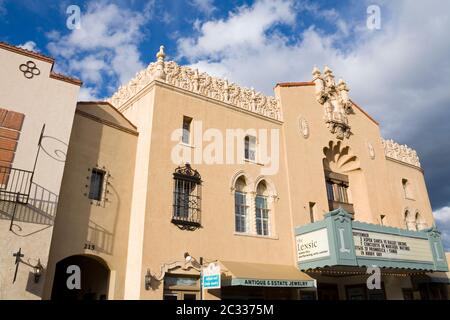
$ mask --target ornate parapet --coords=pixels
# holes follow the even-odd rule
[[[396,142],[392,140],[386,140],[382,139],[381,141],[384,148],[385,156],[399,161],[419,167],[421,167],[420,163],[419,158],[416,151],[406,145],[401,145]]]
[[[119,109],[128,101],[154,80],[161,81],[174,86],[224,103],[277,120],[282,120],[280,108],[275,97],[267,96],[252,89],[241,87],[224,79],[213,77],[203,72],[184,66],[179,66],[176,62],[172,61],[165,62],[164,47],[161,46],[160,50],[157,55],[157,62],[149,64],[147,68],[139,72],[127,85],[121,86],[115,94],[107,101]]]

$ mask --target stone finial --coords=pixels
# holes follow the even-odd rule
[[[156,55],[157,59],[156,65],[156,69],[154,75],[154,77],[155,79],[165,81],[166,79],[166,74],[164,69],[165,65],[165,61],[164,60],[166,56],[164,50],[164,46],[161,45],[159,51]]]
[[[159,51],[156,55],[156,56],[159,61],[161,58],[164,62],[164,60],[166,56],[164,51],[164,47],[165,46],[161,45]]]
[[[342,90],[349,91],[349,90],[345,81],[341,78],[340,78],[338,82],[338,89],[342,91]]]
[[[320,77],[321,73],[319,69],[318,70],[317,66],[314,66],[313,71],[312,69],[313,80],[314,80]]]

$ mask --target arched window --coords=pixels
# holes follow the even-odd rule
[[[186,164],[185,166],[177,168],[173,174],[174,179],[173,206],[172,224],[173,223],[182,228],[189,227],[196,227],[200,226],[201,210],[201,183],[202,183],[200,175],[197,170],[191,168],[190,164]]]
[[[407,209],[406,208],[404,217],[405,219],[405,223],[406,229],[416,231],[417,229],[415,218],[413,214]]]
[[[409,199],[413,199],[413,195],[412,188],[410,182],[406,179],[402,179],[402,184],[405,198]]]
[[[268,197],[269,195],[266,182],[263,180],[259,182],[256,190],[255,205],[256,233],[259,235],[270,236],[270,218],[269,220],[270,214],[270,210],[268,206]]]
[[[236,181],[234,186],[235,192],[235,231],[238,232],[244,233],[248,232],[248,216],[247,193],[247,183],[244,176],[240,176]]]
[[[416,224],[416,227],[418,231],[422,230],[427,228],[428,226],[425,220],[421,215],[419,212],[416,212],[415,220]]]

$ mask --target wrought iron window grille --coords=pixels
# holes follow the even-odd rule
[[[183,230],[194,230],[201,227],[201,190],[202,182],[201,177],[198,171],[193,169],[188,162],[187,165],[176,168],[173,174],[174,181],[173,198],[173,209],[171,222]]]

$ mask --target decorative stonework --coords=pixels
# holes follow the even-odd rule
[[[325,66],[323,76],[317,67],[314,67],[312,74],[315,87],[317,101],[324,106],[324,119],[331,132],[336,135],[338,139],[350,138],[349,137],[351,133],[351,128],[348,122],[347,115],[352,112],[352,104],[349,98],[348,93],[349,89],[344,81],[341,78],[336,86],[334,76],[331,69]]]
[[[174,61],[165,62],[165,57],[164,48],[162,45],[157,55],[157,63],[150,63],[148,67],[140,72],[125,86],[121,86],[115,94],[107,101],[119,109],[131,98],[141,91],[143,88],[154,80],[158,80],[182,89],[216,100],[277,120],[282,120],[280,108],[275,97],[267,96],[252,89],[245,88],[229,82],[225,79],[216,78],[192,68],[180,66]]]
[[[19,70],[24,73],[25,78],[30,79],[31,79],[35,76],[36,76],[40,75],[40,71],[38,67],[37,69],[36,63],[32,61],[27,61],[26,63],[22,64],[19,66]]]
[[[420,163],[419,158],[416,151],[406,145],[401,145],[392,140],[386,140],[382,139],[382,143],[385,152],[385,156],[390,158],[410,164],[419,167],[421,167]]]

